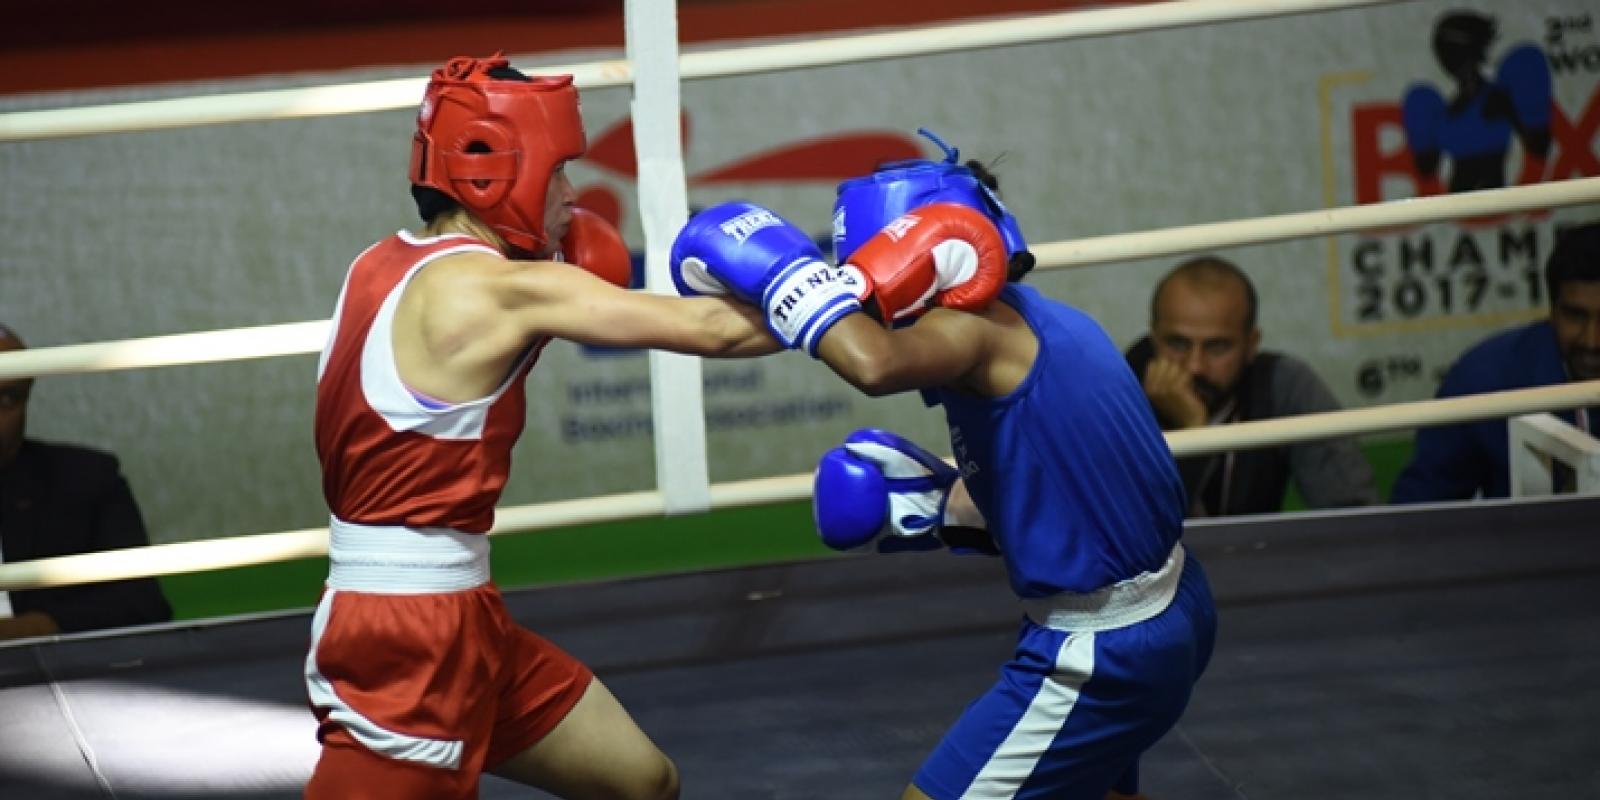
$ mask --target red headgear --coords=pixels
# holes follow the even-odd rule
[[[580,157],[587,149],[576,88],[571,75],[536,77],[526,81],[493,78],[489,71],[509,66],[499,53],[487,59],[455,57],[433,73],[419,111],[410,167],[412,184],[434,188],[453,198],[491,228],[512,247],[532,255],[546,251],[550,243],[544,228],[545,200],[550,177],[562,162]]]

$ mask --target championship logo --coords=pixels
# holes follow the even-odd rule
[[[1595,138],[1600,121],[1599,60],[1568,57],[1594,35],[1588,14],[1545,18],[1541,45],[1537,29],[1507,32],[1494,17],[1471,10],[1452,10],[1437,17],[1429,33],[1416,37],[1417,61],[1432,66],[1432,74],[1389,74],[1371,71],[1324,74],[1319,81],[1325,206],[1336,207],[1501,188],[1600,175]],[[1454,330],[1451,348],[1438,346],[1439,353],[1454,352],[1487,332],[1546,314],[1541,268],[1561,227],[1578,212],[1533,211],[1328,237],[1326,264],[1331,332],[1336,337],[1391,336],[1414,343],[1362,365],[1357,388],[1375,398],[1400,383],[1415,382],[1415,393],[1448,364],[1449,355],[1427,357],[1421,344],[1436,344],[1441,337],[1415,337],[1416,332]]]

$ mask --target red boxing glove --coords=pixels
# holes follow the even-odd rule
[[[923,313],[931,303],[963,311],[978,311],[988,306],[1004,287],[1008,273],[1006,248],[1001,233],[980,211],[955,203],[933,203],[902,214],[862,245],[853,255],[849,262],[866,276],[873,292],[870,302],[876,306],[883,321],[890,322]]]
[[[562,237],[557,260],[576,265],[619,287],[628,288],[632,280],[632,256],[619,232],[599,214],[574,206],[566,234]]]

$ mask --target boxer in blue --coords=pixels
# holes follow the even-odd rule
[[[836,549],[997,551],[1024,613],[1016,649],[993,687],[967,707],[906,788],[901,800],[976,798],[1088,800],[1137,794],[1138,758],[1176,723],[1210,657],[1217,620],[1204,572],[1180,544],[1185,495],[1171,453],[1134,375],[1104,331],[1088,315],[1015,282],[1033,264],[1015,220],[980,177],[948,148],[946,161],[899,163],[841,185],[834,217],[839,266],[828,265],[806,235],[768,210],[738,202],[703,211],[679,234],[672,260],[680,291],[731,294],[765,308],[771,328],[790,347],[804,348],[870,396],[917,389],[945,408],[957,469],[892,432],[863,429],[823,456],[817,471],[814,502],[820,535]]]
[[[1505,52],[1491,76],[1485,72],[1490,45],[1498,33],[1495,19],[1472,11],[1456,11],[1445,14],[1436,25],[1432,46],[1439,64],[1456,84],[1456,94],[1448,99],[1430,84],[1420,83],[1409,86],[1402,102],[1402,123],[1415,167],[1425,182],[1436,182],[1444,155],[1452,161],[1447,183],[1450,193],[1505,187],[1505,166],[1513,135],[1520,141],[1529,163],[1522,177],[1527,180],[1541,181],[1551,144],[1552,79],[1546,56],[1536,44],[1523,43]]]

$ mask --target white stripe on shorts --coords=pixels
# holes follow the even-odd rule
[[[1031,774],[1066,722],[1080,696],[1082,687],[1092,676],[1095,664],[1095,632],[1070,633],[1056,655],[1055,669],[1043,682],[1028,708],[961,797],[961,800],[1011,800]]]
[[[408,735],[389,730],[374,723],[339,697],[330,681],[321,673],[316,661],[317,649],[325,630],[337,590],[329,589],[325,593],[314,614],[310,650],[305,663],[305,675],[309,698],[314,705],[330,709],[329,719],[340,724],[360,743],[372,751],[392,759],[420,763],[439,768],[454,769],[459,767],[465,745],[461,740],[440,740]]]

